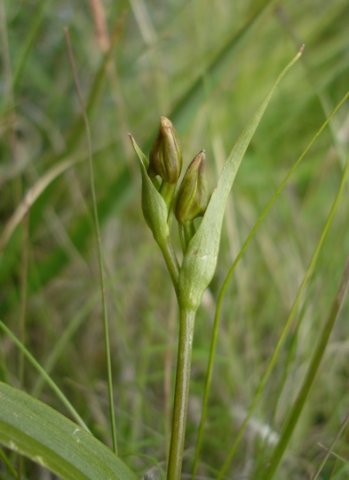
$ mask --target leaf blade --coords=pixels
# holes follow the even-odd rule
[[[98,479],[119,480],[135,480],[136,476],[129,469],[113,452],[93,436],[65,417],[47,405],[20,390],[0,382],[0,443],[28,457],[35,462],[44,466],[65,480],[94,480]]]

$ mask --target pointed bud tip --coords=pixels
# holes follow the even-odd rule
[[[183,161],[181,151],[172,122],[166,116],[160,116],[160,126],[158,134],[150,153],[150,158],[149,171],[154,175],[160,176],[165,183],[175,184],[180,176]]]
[[[171,120],[170,120],[166,117],[165,116],[161,116],[160,119],[160,126],[164,128],[173,128],[173,124],[172,124]]]
[[[206,159],[205,150],[201,150],[194,158],[190,164],[188,168],[188,169],[192,170],[196,169],[201,170],[204,166],[205,161]]]

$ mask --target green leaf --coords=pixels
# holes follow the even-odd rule
[[[202,221],[196,233],[189,244],[180,273],[179,282],[179,289],[180,301],[183,306],[196,310],[200,304],[202,295],[212,279],[216,266],[225,207],[231,189],[245,153],[270,101],[281,79],[300,57],[302,53],[302,48],[279,75],[267,96],[257,111],[253,119],[240,136],[225,163],[219,178],[217,187],[213,193]]]
[[[47,468],[65,480],[135,480],[136,476],[112,451],[89,433],[50,407],[23,392],[4,383],[0,382],[0,443],[9,448],[29,458],[33,461]]]

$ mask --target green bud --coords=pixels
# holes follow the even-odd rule
[[[194,158],[188,168],[184,176],[178,192],[175,208],[175,215],[178,221],[182,224],[191,221],[197,217],[203,215],[206,209],[208,201],[208,197],[204,179],[204,167],[205,155],[204,151],[200,151]]]
[[[144,217],[148,225],[152,232],[154,237],[158,244],[162,246],[166,244],[169,234],[169,227],[167,221],[168,213],[168,209],[165,201],[154,185],[149,176],[146,169],[147,159],[145,155],[138,146],[134,138],[130,135],[132,145],[138,157],[142,178],[142,209]]]
[[[180,176],[183,161],[181,151],[172,122],[167,118],[161,115],[159,132],[151,151],[149,159],[149,175],[159,175],[162,179],[164,181],[170,184],[175,184]]]

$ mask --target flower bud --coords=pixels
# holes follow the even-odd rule
[[[160,122],[160,127],[159,132],[152,149],[150,153],[149,162],[149,174],[154,175],[158,175],[166,182],[172,184],[176,183],[180,175],[182,166],[182,154],[176,136],[174,128],[171,121],[167,118],[161,115]]]
[[[206,209],[208,201],[208,197],[204,180],[204,167],[205,155],[204,151],[200,151],[194,158],[188,168],[184,176],[178,192],[175,208],[175,215],[178,221],[183,224],[196,218],[203,215]]]
[[[146,169],[146,163],[147,159],[145,155],[138,146],[134,138],[130,135],[132,145],[138,157],[142,178],[142,209],[144,217],[158,244],[162,246],[166,244],[169,233],[169,228],[167,220],[168,216],[168,209],[165,201],[151,180]]]

